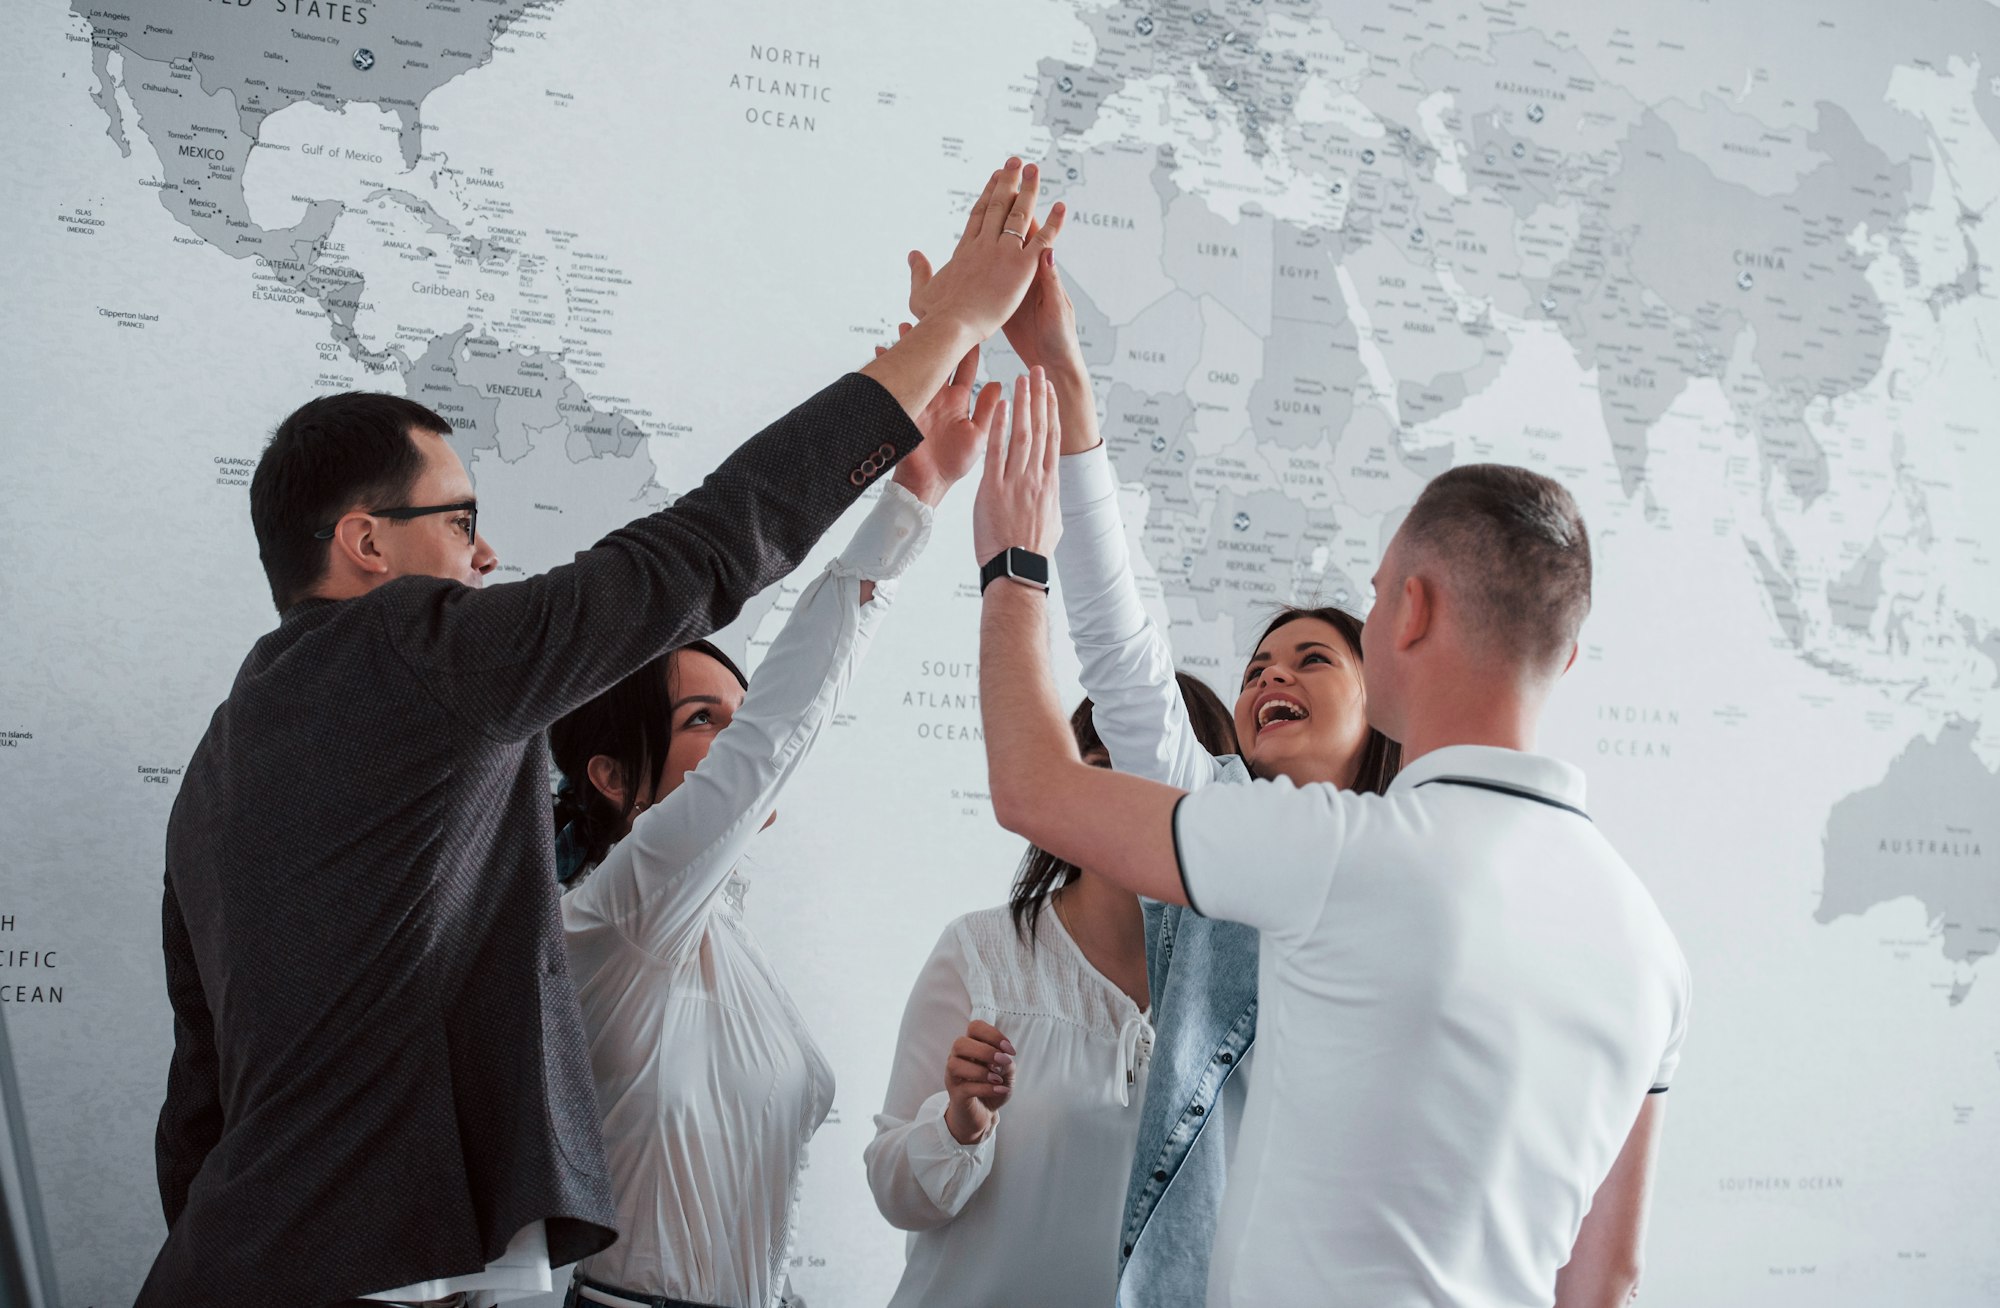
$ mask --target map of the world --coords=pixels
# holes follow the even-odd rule
[[[1436,4],[1432,0],[641,5],[598,0],[76,0],[17,9],[4,100],[11,151],[0,488],[0,848],[0,982],[67,1305],[129,1303],[162,1235],[150,1145],[172,1037],[158,953],[162,834],[182,766],[251,642],[274,623],[248,523],[247,479],[276,420],[314,394],[368,387],[413,396],[451,420],[505,578],[537,572],[691,486],[738,441],[895,335],[910,247],[941,257],[985,175],[1011,152],[1040,161],[1072,216],[1057,253],[1077,306],[1146,598],[1185,667],[1228,693],[1263,620],[1291,599],[1365,609],[1379,549],[1427,478],[1459,461],[1513,461],[1563,479],[1586,509],[1598,555],[1595,608],[1541,744],[1587,769],[1592,815],[1645,879],[1689,954],[1696,1005],[1655,1189],[1645,1301],[1698,1308],[2000,1303],[2000,299],[2000,10],[1982,0]],[[985,792],[969,493],[958,494],[749,875],[748,912],[839,1076],[837,1106],[815,1140],[789,1272],[814,1308],[883,1303],[901,1271],[903,1239],[874,1212],[861,1166],[909,984],[948,920],[1002,899],[1021,849],[993,823]],[[759,599],[721,639],[753,668],[817,563]],[[984,366],[1004,381],[1018,366],[997,340]]]

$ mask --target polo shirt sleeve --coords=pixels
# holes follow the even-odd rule
[[[1685,1038],[1691,1001],[1691,979],[1684,956],[1680,960],[1679,985],[1675,1015],[1662,1057],[1648,1094],[1663,1093],[1670,1087],[1680,1060],[1681,1049]]]
[[[1175,849],[1183,888],[1192,909],[1210,918],[1241,922],[1278,937],[1307,933],[1316,925],[1347,836],[1350,816],[1343,794],[1333,786],[1316,784],[1301,788],[1283,778],[1210,786],[1184,796],[1176,805],[1173,822]]]

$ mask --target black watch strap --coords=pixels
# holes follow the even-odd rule
[[[1010,547],[996,555],[981,568],[980,589],[982,594],[993,581],[1002,578],[1011,578],[1036,586],[1044,591],[1049,590],[1049,565],[1047,557],[1019,547]]]

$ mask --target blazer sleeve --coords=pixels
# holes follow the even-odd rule
[[[1172,650],[1144,609],[1132,573],[1117,496],[1117,485],[1104,444],[1060,459],[1062,530],[1054,555],[1070,634],[1080,662],[1080,679],[1093,704],[1093,723],[1116,769],[1193,791],[1217,778],[1220,767],[1196,737],[1177,683]]]
[[[696,488],[665,509],[616,530],[572,561],[533,578],[480,589],[428,578],[399,581],[378,591],[390,639],[432,695],[455,715],[494,740],[524,740],[662,653],[728,625],[750,597],[789,573],[870,483],[921,442],[921,434],[889,392],[869,377],[849,373],[744,443]]]
[[[165,888],[163,907],[163,941],[168,995],[173,1012],[174,1047],[169,1067],[167,1090],[156,1130],[156,1167],[162,1207],[167,1227],[172,1228],[185,1206],[191,1184],[221,1136],[224,1120],[220,1095],[218,1058],[212,1019],[202,987],[188,931],[170,878]]]

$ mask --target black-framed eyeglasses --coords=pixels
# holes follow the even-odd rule
[[[463,524],[467,543],[472,544],[476,539],[478,508],[476,501],[469,500],[449,504],[415,507],[406,506],[365,510],[369,515],[403,521],[441,513],[462,512],[468,514]],[[333,539],[338,523],[320,529],[314,533],[314,538],[320,540]]]

